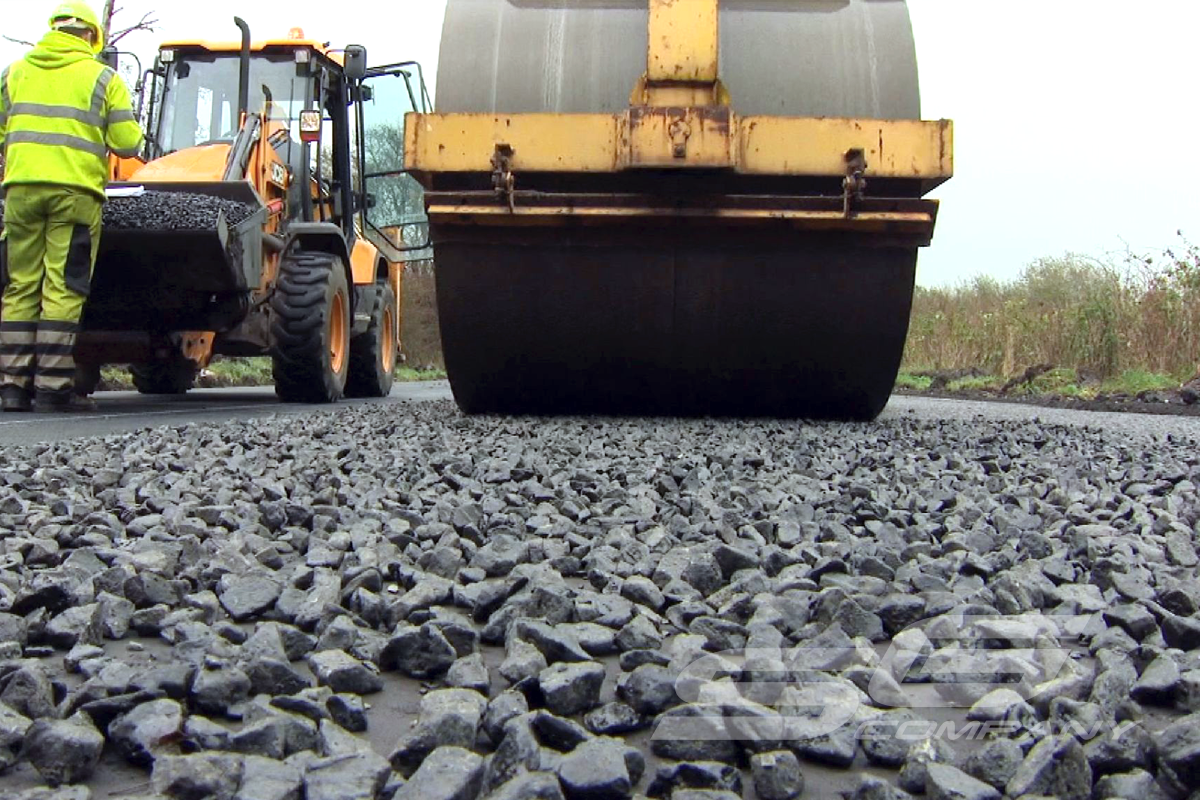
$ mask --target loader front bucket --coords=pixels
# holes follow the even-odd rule
[[[237,308],[244,306],[249,291],[257,287],[261,276],[263,232],[267,211],[250,185],[242,182],[214,183],[156,183],[112,185],[105,211],[105,223],[84,322],[85,330],[123,331],[224,330],[237,323]]]

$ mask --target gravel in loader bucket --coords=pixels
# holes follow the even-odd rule
[[[140,196],[111,198],[105,204],[103,218],[104,230],[152,231],[211,230],[217,227],[220,214],[224,212],[226,223],[236,225],[252,216],[257,209],[251,205],[227,199],[183,192],[165,192],[149,190]],[[0,198],[0,223],[3,219],[4,201]]]
[[[223,211],[227,224],[235,225],[250,217],[257,209],[253,206],[232,200],[190,193],[148,191],[142,196],[110,199],[105,207],[104,224],[106,228],[125,230],[208,230],[217,226],[219,215]]]

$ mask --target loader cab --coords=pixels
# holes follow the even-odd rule
[[[335,52],[322,43],[296,38],[253,44],[249,56],[248,114],[262,115],[262,131],[288,172],[284,228],[288,222],[335,222],[350,242],[365,235],[392,261],[410,260],[409,253],[429,246],[422,188],[404,169],[404,114],[414,111],[432,110],[420,65],[410,62],[366,70],[366,50],[356,46]],[[245,127],[239,109],[242,53],[239,45],[194,42],[163,45],[144,92],[148,111],[147,164],[140,179],[221,181],[229,177],[229,166]],[[270,175],[248,175],[243,177],[263,192]]]
[[[365,220],[374,237],[385,240],[390,246],[382,249],[410,261],[432,261],[423,187],[405,167],[406,118],[410,113],[430,113],[433,107],[427,90],[421,65],[416,62],[403,62],[369,69],[353,89],[357,112],[356,129],[362,133],[358,143],[360,150],[362,204],[365,209]]]

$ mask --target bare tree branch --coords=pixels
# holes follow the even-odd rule
[[[10,42],[21,45],[26,46],[31,48],[36,46],[34,43],[24,40],[5,35],[1,37]]]
[[[112,19],[116,12],[115,5],[115,0],[105,0],[101,17],[101,24],[104,36],[106,42],[109,41],[112,25]]]
[[[158,19],[153,16],[153,12],[146,12],[138,23],[127,28],[122,29],[112,34],[107,40],[109,46],[114,45],[129,35],[135,32],[142,31],[153,32],[159,23]]]

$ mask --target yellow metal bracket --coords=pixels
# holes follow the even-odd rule
[[[623,168],[675,168],[680,167],[731,168],[736,165],[736,154],[731,133],[735,126],[735,115],[727,108],[712,107],[690,108],[669,108],[637,107],[628,111],[623,123],[628,132],[628,148],[626,153],[616,155]]]
[[[515,208],[515,177],[512,171],[513,148],[506,143],[497,143],[491,162],[492,168],[493,187],[498,197],[503,198],[511,213]]]

